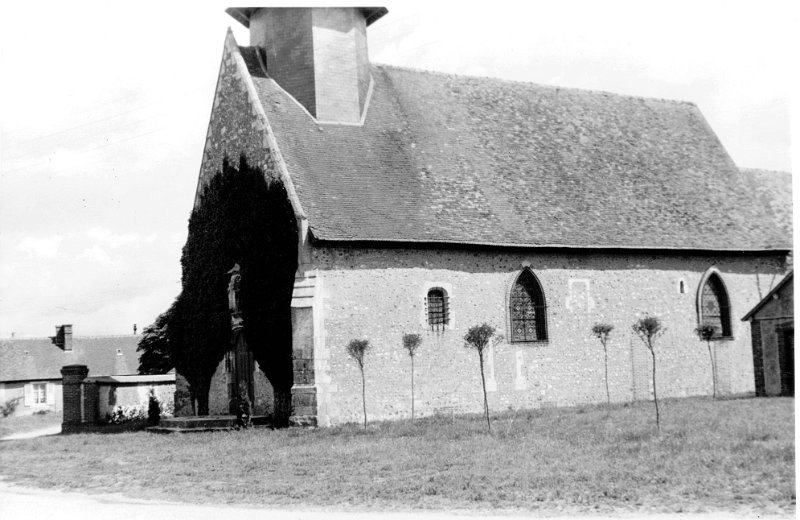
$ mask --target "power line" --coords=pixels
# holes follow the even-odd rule
[[[40,135],[35,137],[20,141],[14,144],[21,145],[37,141],[65,133],[88,126],[113,119],[157,105],[162,104],[173,100],[176,98],[163,98],[159,100],[149,103],[121,112],[115,113],[111,115],[79,124],[46,134]],[[198,88],[188,90],[185,92],[196,92],[207,89],[198,86]],[[132,95],[125,98],[119,98],[123,100],[134,96]],[[110,102],[105,104],[112,104]]]

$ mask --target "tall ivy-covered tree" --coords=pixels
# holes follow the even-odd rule
[[[241,270],[240,303],[246,340],[256,360],[272,385],[275,398],[275,424],[287,425],[291,409],[292,364],[291,353],[291,297],[297,263],[297,225],[284,185],[267,179],[262,170],[250,166],[243,155],[237,168],[225,159],[222,168],[204,188],[189,221],[189,234],[181,257],[183,290],[175,306],[178,326],[170,329],[175,367],[187,379],[200,416],[208,413],[208,396],[211,378],[231,343],[230,317],[227,297],[228,271],[238,262]]]
[[[168,330],[175,317],[175,301],[169,309],[157,317],[156,321],[144,329],[142,337],[138,344],[137,350],[140,354],[139,361],[138,373],[143,375],[156,374],[164,374],[170,371],[174,365],[171,358],[171,351],[168,338]]]

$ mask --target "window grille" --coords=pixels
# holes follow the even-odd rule
[[[433,288],[428,291],[426,301],[428,325],[434,330],[440,330],[449,324],[449,299],[445,290],[441,288]]]
[[[509,310],[511,321],[511,342],[543,341],[547,339],[546,317],[546,306],[542,289],[532,272],[526,269],[518,277],[511,291],[509,306]]]
[[[714,337],[731,337],[730,312],[728,297],[723,284],[719,276],[713,273],[706,281],[702,288],[700,308],[702,326],[711,325],[714,329]]]

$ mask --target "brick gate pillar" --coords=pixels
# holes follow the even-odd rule
[[[78,364],[65,366],[61,369],[62,379],[63,411],[62,428],[62,432],[73,431],[80,428],[80,426],[85,420],[85,412],[83,395],[84,391],[83,389],[84,381],[88,375],[89,371],[87,366]]]

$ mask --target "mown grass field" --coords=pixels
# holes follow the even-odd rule
[[[220,433],[158,435],[146,433],[68,435],[0,443],[0,473],[6,481],[28,486],[124,493],[129,496],[197,502],[285,505],[390,510],[419,508],[487,510],[522,510],[543,513],[708,512],[725,511],[748,514],[795,514],[794,431],[794,400],[789,398],[729,400],[691,399],[662,401],[662,432],[656,432],[652,403],[503,413],[494,417],[492,436],[487,434],[482,416],[427,418],[423,420],[372,424],[366,432],[358,425],[312,430],[255,430]]]
[[[48,412],[48,413],[14,417],[0,417],[0,438],[13,434],[33,431],[61,424],[62,416],[60,412],[56,413]]]

